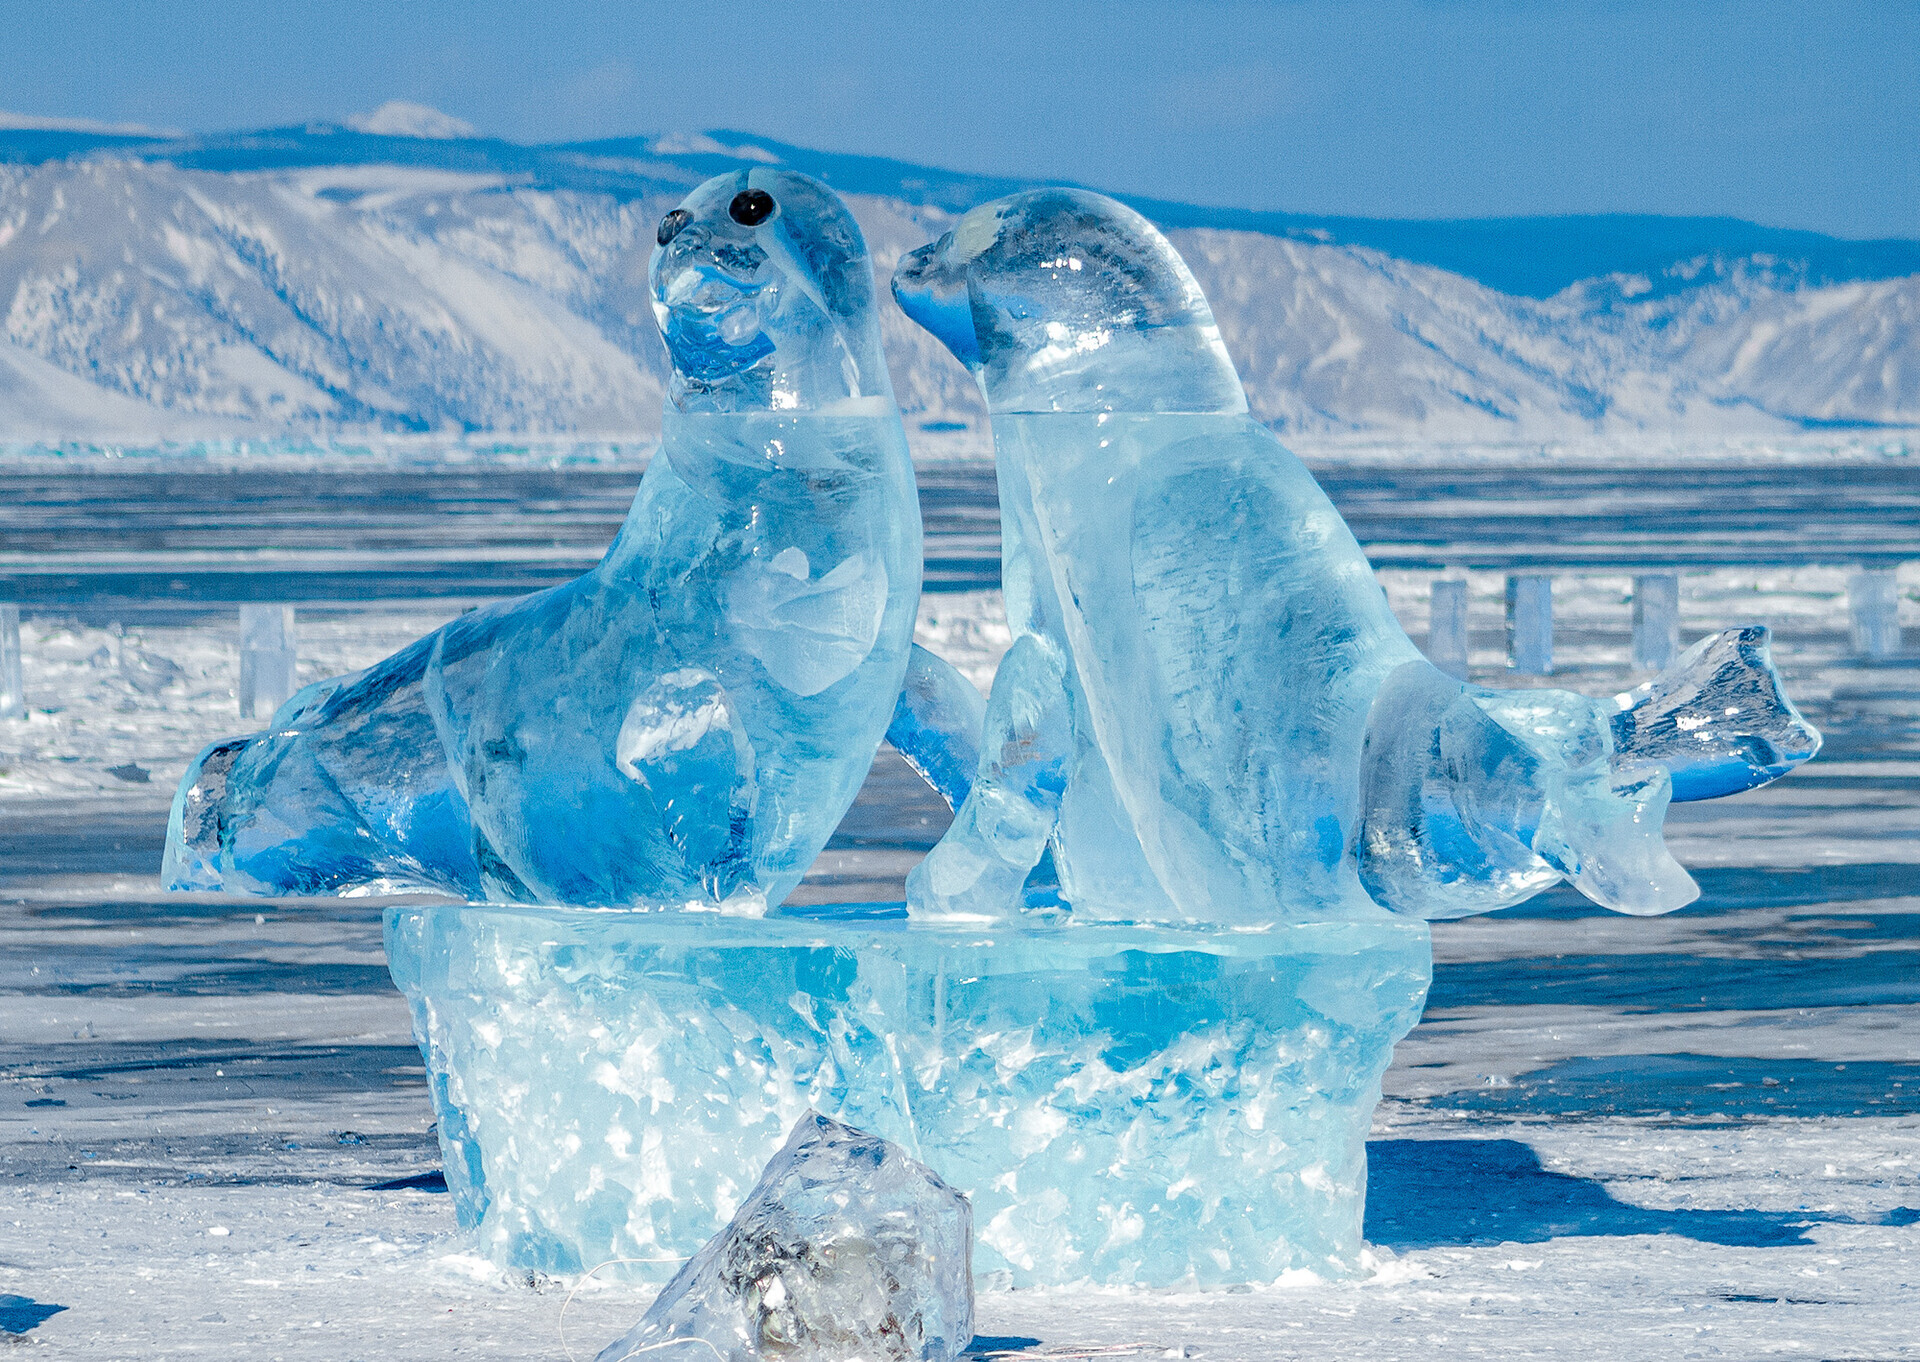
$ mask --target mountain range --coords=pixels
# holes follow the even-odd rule
[[[374,439],[387,436],[644,439],[657,430],[665,364],[646,298],[646,267],[658,218],[704,177],[748,164],[780,164],[826,179],[849,199],[882,273],[973,205],[1031,183],[812,150],[729,131],[531,147],[489,139],[427,108],[392,106],[351,121],[207,137],[0,119],[0,444],[276,437]],[[1725,219],[1630,216],[1400,221],[1252,212],[1128,198],[1168,232],[1207,292],[1257,413],[1303,449],[1351,444],[1696,444],[1920,428],[1920,241],[1853,241]],[[980,452],[984,412],[965,372],[888,304],[882,322],[900,402],[921,452]]]

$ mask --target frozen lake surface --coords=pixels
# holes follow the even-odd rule
[[[0,463],[0,599],[73,611],[100,623],[188,616],[207,601],[476,600],[521,593],[569,579],[597,563],[627,511],[640,477],[637,466],[392,468],[341,463],[323,467],[162,466],[151,459],[84,461],[80,469]],[[1315,467],[1317,476],[1379,568],[1432,571],[1440,568],[1638,570],[1920,562],[1920,473],[1903,457],[1829,468],[1786,462],[1674,467],[1565,466],[1538,459],[1510,466],[1377,465],[1369,463]],[[927,540],[927,588],[935,593],[990,588],[999,583],[999,532],[993,467],[978,460],[920,464],[918,472]]]
[[[1774,622],[1788,688],[1829,739],[1821,758],[1768,790],[1675,811],[1670,841],[1705,889],[1700,904],[1664,919],[1622,919],[1560,892],[1508,913],[1435,927],[1436,977],[1425,1020],[1399,1048],[1371,1144],[1373,1275],[1357,1284],[1299,1279],[1229,1297],[1081,1291],[987,1293],[980,1302],[981,1349],[1023,1356],[1265,1358],[1491,1356],[1920,1358],[1920,728],[1920,657],[1871,666],[1847,659],[1843,570],[1812,557],[1703,566],[1683,581],[1685,635],[1752,619]],[[27,618],[28,720],[0,722],[0,1334],[55,1356],[239,1355],[290,1358],[586,1357],[632,1325],[648,1299],[640,1287],[513,1279],[466,1251],[441,1186],[422,1069],[381,953],[378,905],[365,901],[252,901],[159,895],[156,876],[167,798],[186,760],[208,739],[239,730],[230,614],[183,607],[145,617],[110,606]],[[945,825],[945,808],[888,752],[800,894],[818,901],[899,898],[901,877]],[[303,680],[382,657],[506,578],[484,577],[438,600],[395,606],[392,591],[302,612]],[[1595,556],[1559,586],[1558,683],[1599,694],[1626,686],[1627,579],[1618,559]],[[922,605],[921,637],[985,681],[1006,638],[996,593],[969,577]],[[1425,522],[1459,545],[1538,547],[1540,524],[1502,527],[1484,487],[1447,520],[1432,487]],[[1476,679],[1500,679],[1499,571],[1472,575]],[[1381,578],[1418,641],[1430,566],[1384,553]],[[1920,518],[1847,518],[1866,493],[1842,488],[1820,534],[1892,541]],[[1650,508],[1640,530],[1602,487],[1588,536],[1603,545],[1662,530]],[[568,539],[591,559],[630,495],[632,473]],[[193,523],[161,514],[141,552],[212,552]],[[951,515],[980,563],[996,529],[976,494]],[[14,537],[5,552],[90,554],[73,525],[37,547]],[[437,546],[404,528],[385,543],[433,568]],[[1418,527],[1375,543],[1422,543]]]

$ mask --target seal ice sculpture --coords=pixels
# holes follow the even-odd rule
[[[928,654],[908,665],[921,571],[921,531],[913,475],[878,336],[872,277],[861,232],[832,191],[798,174],[757,168],[708,180],[662,221],[649,275],[656,314],[673,366],[662,439],[619,536],[595,570],[566,585],[471,612],[368,670],[308,687],[275,714],[267,733],[212,744],[186,772],[171,814],[163,875],[168,887],[293,895],[431,888],[472,899],[641,907],[703,902],[753,914],[782,901],[800,879],[855,796],[901,695],[902,741],[941,777],[965,779],[969,738],[955,760],[916,719],[966,684]]]
[[[1022,887],[1051,841],[1066,903],[1079,918],[1165,918],[1242,927],[1393,912],[1424,918],[1460,916],[1513,904],[1564,878],[1600,904],[1629,913],[1667,912],[1697,896],[1689,875],[1666,853],[1660,827],[1670,797],[1709,797],[1766,782],[1813,754],[1820,740],[1783,697],[1760,629],[1711,639],[1646,688],[1610,703],[1555,690],[1491,691],[1453,680],[1426,663],[1400,628],[1350,531],[1303,466],[1252,416],[1204,296],[1172,246],[1136,212],[1086,191],[1042,189],[972,210],[947,235],[903,259],[892,284],[901,306],[977,375],[992,414],[1002,504],[1007,610],[1017,637],[993,684],[978,776],[951,829],[908,882],[915,916],[986,921],[1056,902]]]
[[[993,412],[1001,478],[1008,610],[1018,633],[985,706],[932,658],[911,667],[891,733],[960,806],[951,831],[910,881],[911,912],[850,906],[748,919],[713,915],[569,913],[508,906],[395,907],[387,912],[387,953],[428,1062],[449,1184],[462,1220],[502,1260],[573,1272],[605,1261],[693,1254],[730,1220],[757,1171],[809,1106],[898,1144],[972,1201],[978,1267],[988,1283],[1236,1284],[1359,1270],[1367,1133],[1393,1043],[1416,1021],[1431,972],[1427,920],[1513,903],[1564,877],[1606,905],[1639,912],[1678,906],[1692,887],[1664,850],[1658,825],[1669,797],[1707,797],[1767,781],[1811,753],[1818,740],[1781,696],[1760,629],[1710,638],[1649,685],[1609,703],[1548,690],[1503,693],[1460,684],[1427,665],[1394,621],[1357,545],[1304,468],[1251,418],[1198,288],[1165,241],[1138,217],[1098,196],[1049,190],[978,209],[895,276],[900,302],[980,375]]]

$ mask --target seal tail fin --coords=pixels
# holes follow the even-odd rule
[[[1570,780],[1546,800],[1532,842],[1533,849],[1588,898],[1613,911],[1635,915],[1654,915],[1672,911],[1699,898],[1699,886],[1666,849],[1663,827],[1672,784],[1665,768],[1655,763],[1614,766],[1609,781]]]
[[[1818,753],[1823,739],[1790,702],[1770,656],[1770,631],[1763,625],[1727,630],[1701,640],[1650,682],[1616,697],[1611,726],[1615,750],[1622,760],[1662,763],[1672,775],[1672,800],[1682,802],[1721,797],[1770,783]]]

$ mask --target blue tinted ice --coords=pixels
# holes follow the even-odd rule
[[[426,1058],[448,1180],[461,1221],[497,1259],[548,1271],[579,1272],[610,1260],[692,1256],[742,1210],[759,1172],[809,1106],[892,1142],[972,1200],[976,1270],[987,1284],[1125,1283],[1217,1285],[1269,1281],[1294,1268],[1340,1277],[1360,1270],[1366,1139],[1393,1043],[1417,1020],[1431,970],[1427,924],[1381,914],[1372,922],[1302,924],[1254,933],[1102,925],[967,927],[451,906],[388,909],[386,951]]]
[[[1626,912],[1663,912],[1693,898],[1692,880],[1666,855],[1659,827],[1673,789],[1736,788],[1714,763],[1737,748],[1739,780],[1771,779],[1811,752],[1810,732],[1749,664],[1661,678],[1635,709],[1557,691],[1495,692],[1471,689],[1430,667],[1401,630],[1350,531],[1304,467],[1251,415],[1203,295],[1165,239],[1130,209],[1083,191],[1043,189],[977,208],[938,241],[905,257],[893,280],[896,299],[977,374],[992,413],[1000,484],[1008,613],[1018,641],[989,702],[981,781],[908,893],[919,917],[996,919],[1033,904],[1008,888],[1050,842],[1066,904],[1077,919],[1165,919],[1242,926],[1399,912],[1429,918],[1491,910],[1566,878],[1597,901]],[[996,734],[1020,734],[1020,753],[1065,763],[1065,783],[992,781]],[[1706,721],[1728,685],[1744,687],[1739,721],[1715,719],[1683,754],[1667,730]]]
[[[788,171],[758,169],[714,177],[698,188],[661,223],[649,274],[654,312],[674,366],[668,408],[685,413],[733,413],[758,411],[889,412],[893,395],[873,311],[874,287],[866,247],[854,218],[830,188]]]
[[[1510,906],[1566,878],[1593,900],[1623,913],[1657,913],[1683,905],[1698,894],[1689,875],[1666,853],[1661,828],[1670,788],[1666,767],[1622,756],[1613,749],[1607,706],[1568,692],[1546,689],[1500,692],[1469,686],[1417,660],[1391,673],[1374,704],[1361,767],[1361,821],[1354,852],[1362,880],[1375,902],[1411,916],[1446,919]]]
[[[955,827],[908,876],[908,894],[918,916],[993,921],[1024,908],[1022,889],[1053,834],[1066,775],[1071,729],[1064,683],[1065,658],[1043,638],[1028,633],[1016,639],[1000,663],[986,709],[980,746],[983,756],[967,795],[956,811]]]
[[[985,719],[984,701],[971,682],[948,662],[916,644],[911,650],[906,679],[886,738],[953,809],[959,807],[968,794],[979,765],[979,743]]]
[[[282,894],[429,888],[493,900],[652,907],[694,903],[754,914],[780,902],[804,874],[856,793],[895,710],[907,665],[920,578],[920,526],[912,470],[881,355],[867,252],[852,218],[829,190],[799,175],[755,169],[709,180],[662,224],[651,275],[656,309],[676,366],[661,443],[619,536],[600,565],[574,583],[469,613],[368,671],[307,689],[285,706],[268,732],[213,745],[186,773],[169,830],[165,878],[170,887]]]
[[[1205,297],[1172,246],[1140,216],[1102,196],[1071,189],[1045,189],[1016,195],[976,208],[939,241],[905,256],[893,277],[893,294],[910,316],[940,339],[979,379],[994,414],[1064,412],[1246,412],[1246,399]]]

